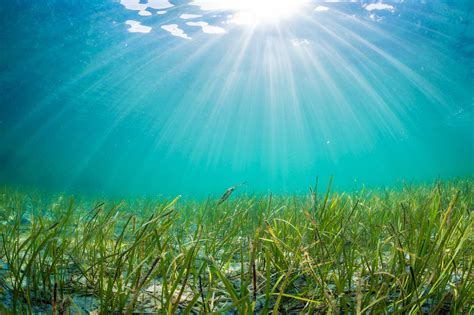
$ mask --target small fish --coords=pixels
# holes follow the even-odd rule
[[[226,191],[222,196],[217,203],[217,205],[219,205],[226,201],[231,195],[235,189],[242,185],[246,183],[247,182],[243,182],[243,183],[237,185],[229,188]]]

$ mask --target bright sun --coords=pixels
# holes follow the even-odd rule
[[[191,4],[200,6],[202,10],[219,11],[235,11],[233,18],[229,21],[239,24],[254,24],[264,22],[277,22],[282,19],[290,17],[298,11],[307,0],[194,0]]]

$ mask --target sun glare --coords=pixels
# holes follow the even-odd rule
[[[240,24],[250,24],[276,22],[289,17],[298,12],[307,1],[308,0],[196,0],[191,3],[200,6],[202,10],[223,11],[235,11],[229,22]]]

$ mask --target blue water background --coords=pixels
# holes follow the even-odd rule
[[[346,3],[312,3],[296,16],[276,24],[252,27],[221,23],[230,12],[206,13],[184,1],[171,1],[175,6],[162,15],[138,16],[136,11],[127,10],[117,1],[21,1],[4,1],[0,5],[0,184],[36,188],[48,191],[111,196],[171,195],[180,194],[199,197],[218,194],[230,186],[245,181],[244,192],[298,193],[306,191],[319,174],[323,184],[333,175],[336,189],[351,190],[364,184],[370,187],[395,186],[404,181],[423,182],[441,178],[469,177],[474,174],[473,92],[474,50],[473,1],[421,1],[389,2],[396,10],[370,12],[362,6],[368,2]],[[204,14],[203,21],[225,28],[226,34],[206,34],[196,27],[187,26],[178,16],[183,13]],[[193,40],[176,37],[161,29],[160,25],[177,23]],[[129,33],[125,20],[136,20],[153,28],[149,33]],[[329,8],[327,12],[314,12],[314,6],[322,4]]]

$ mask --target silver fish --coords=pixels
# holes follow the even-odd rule
[[[247,182],[244,182],[242,183],[232,187],[228,188],[222,196],[217,203],[217,205],[219,205],[226,201],[231,195],[234,191],[235,189],[242,185],[246,183]]]

